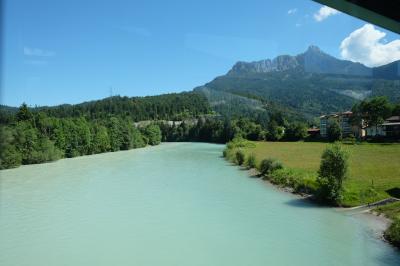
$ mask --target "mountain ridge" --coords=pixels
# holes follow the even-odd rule
[[[307,72],[315,73],[338,74],[356,76],[365,76],[377,78],[396,79],[400,77],[400,60],[394,61],[388,64],[377,67],[368,67],[358,62],[354,62],[347,60],[341,60],[324,52],[318,47],[314,45],[310,45],[306,51],[295,56],[287,55],[279,55],[272,59],[265,59],[251,62],[239,61],[228,71],[227,75],[240,75],[248,73],[266,73],[276,71],[280,71],[291,70],[299,68]],[[382,75],[382,68],[385,69],[389,66],[395,69],[390,71],[391,75]]]
[[[250,62],[238,61],[225,75],[219,76],[202,86],[194,89],[198,91],[207,91],[207,97],[214,110],[223,112],[227,115],[233,114],[237,115],[236,108],[248,111],[255,108],[252,106],[245,107],[246,101],[242,98],[239,105],[237,100],[233,101],[230,94],[243,96],[247,95],[251,98],[256,98],[263,102],[272,102],[279,106],[279,109],[287,111],[298,116],[302,116],[308,120],[315,118],[322,114],[347,110],[351,109],[354,103],[367,97],[380,96],[386,96],[393,102],[400,102],[400,60],[378,67],[370,68],[362,64],[336,58],[324,52],[316,46],[310,46],[306,51],[295,56],[287,55],[280,55],[272,59],[266,59]],[[268,107],[264,107],[266,113],[273,112]],[[221,101],[222,95],[227,100]]]

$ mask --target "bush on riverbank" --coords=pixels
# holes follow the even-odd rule
[[[271,174],[275,171],[283,168],[283,164],[279,161],[275,159],[271,158],[267,158],[262,160],[259,167],[259,171],[260,171],[262,175],[267,176]]]
[[[246,155],[244,151],[242,150],[245,148],[253,148],[255,147],[254,143],[251,142],[241,137],[236,137],[231,141],[227,143],[226,147],[223,151],[223,157],[225,157],[228,161],[241,165],[246,161]],[[241,162],[240,164],[238,160],[238,158]]]
[[[304,171],[301,171],[287,168],[283,168],[275,171],[264,178],[268,180],[272,183],[279,186],[293,189],[293,192],[298,193],[310,194],[314,194],[317,189],[318,189],[318,185],[313,175]]]
[[[374,209],[374,211],[378,212],[380,214],[384,214],[385,216],[393,221],[389,228],[385,231],[384,236],[388,241],[399,248],[400,248],[400,202],[394,202]]]
[[[397,247],[400,248],[400,219],[395,219],[388,229],[385,231],[384,236],[388,241]]]
[[[243,149],[248,148],[254,148],[254,143],[248,141],[239,137],[229,142],[223,152],[223,156],[228,160],[236,164],[241,165],[242,156],[245,155],[245,163],[248,169],[255,168],[259,171],[263,179],[269,180],[272,183],[279,186],[292,188],[294,192],[307,194],[314,193],[317,189],[316,176],[309,172],[305,171],[284,168],[281,161],[271,158],[267,158],[258,163],[255,154],[251,153],[247,156]]]
[[[246,163],[246,165],[248,169],[256,168],[257,164],[255,155],[251,153],[247,158]]]
[[[243,151],[239,149],[239,150],[236,151],[235,155],[236,159],[236,163],[239,165],[243,165],[243,162],[244,164],[246,157],[245,159],[245,155]]]

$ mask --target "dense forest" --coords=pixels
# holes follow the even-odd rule
[[[1,117],[0,140],[0,169],[16,167],[22,164],[31,164],[51,161],[66,157],[73,157],[112,151],[125,150],[159,144],[162,137],[159,124],[152,123],[138,127],[134,122],[145,120],[157,121],[163,119],[176,120],[210,114],[210,109],[207,101],[202,95],[195,93],[180,93],[149,97],[139,97],[131,98],[119,96],[75,105],[64,105],[52,107],[42,107],[30,108],[24,103],[19,109],[9,108],[2,106],[0,110]]]
[[[73,118],[84,117],[87,119],[103,119],[112,115],[122,117],[130,117],[133,121],[154,120],[179,120],[190,117],[196,117],[199,115],[210,113],[211,109],[205,97],[199,93],[187,92],[175,93],[155,96],[139,97],[127,97],[115,96],[106,98],[101,100],[86,102],[74,105],[61,105],[50,107],[40,107],[32,108],[33,113],[42,113],[50,117],[63,118]],[[6,124],[11,122],[17,109],[3,106],[0,106],[0,124]]]
[[[1,125],[0,132],[1,137],[0,144],[0,169],[16,167],[22,164],[33,164],[56,160],[60,158],[67,158],[113,151],[125,150],[158,144],[162,141],[198,141],[218,143],[224,143],[230,140],[235,136],[240,135],[250,140],[279,139],[283,137],[283,126],[273,121],[274,128],[269,131],[260,125],[245,118],[230,120],[205,115],[194,119],[179,121],[154,120],[144,124],[135,124],[129,116],[119,116],[111,115],[105,118],[97,119],[89,119],[82,116],[61,118],[48,116],[44,111],[32,112],[24,103],[13,117],[13,122],[6,125]]]

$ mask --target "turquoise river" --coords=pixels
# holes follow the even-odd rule
[[[66,159],[47,164],[24,166],[14,169],[0,171],[0,266],[22,266],[26,265],[49,266],[67,265],[82,266],[96,265],[179,266],[201,266],[324,265],[400,265],[400,253],[379,238],[369,218],[334,209],[319,207],[288,193],[281,192],[263,180],[249,177],[247,172],[231,165],[222,158],[223,145],[195,143],[166,143],[158,146],[134,150]]]

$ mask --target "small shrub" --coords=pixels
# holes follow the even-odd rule
[[[356,139],[354,135],[352,134],[350,134],[350,135],[343,139],[342,142],[342,143],[352,145],[356,144]]]
[[[283,164],[281,162],[271,158],[267,158],[267,159],[262,160],[259,169],[262,175],[266,175],[270,174],[275,171],[283,168]]]
[[[223,157],[226,158],[228,153],[228,151],[226,147],[223,151]]]
[[[376,191],[373,185],[371,185],[364,189],[361,189],[359,197],[360,201],[365,204],[374,202],[378,200],[379,199],[378,195],[379,196],[378,192]]]
[[[237,149],[226,149],[226,156],[225,158],[229,161],[231,162],[236,163],[236,153]]]
[[[256,166],[256,159],[254,154],[250,154],[247,159],[246,164],[249,169],[257,167]]]
[[[292,188],[293,192],[300,193],[305,193],[310,194],[314,193],[317,189],[318,185],[313,175],[305,171],[297,170],[285,168],[275,170],[270,174],[266,178],[273,184],[288,188]]]
[[[236,161],[238,165],[243,165],[243,164],[245,161],[245,155],[243,151],[242,150],[238,150],[237,152],[236,150]]]
[[[386,239],[394,245],[400,248],[400,219],[395,219],[388,229],[385,231],[384,235]]]
[[[272,173],[277,170],[283,169],[283,165],[280,161],[276,160],[274,160],[271,166],[270,171]]]
[[[263,159],[260,164],[259,168],[259,172],[260,171],[262,175],[264,175],[268,174],[270,167],[273,161],[271,158],[267,158],[269,159]]]
[[[255,144],[247,140],[240,136],[236,137],[226,144],[228,149],[241,148],[254,148],[255,146]]]

